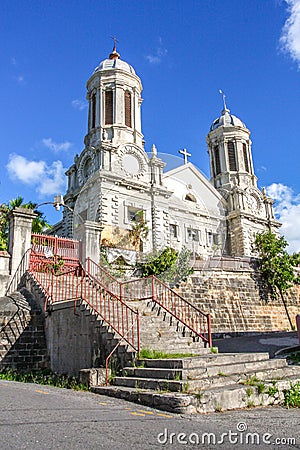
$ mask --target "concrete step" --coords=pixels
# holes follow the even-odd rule
[[[153,379],[179,380],[188,381],[193,388],[202,389],[214,385],[218,385],[219,386],[233,384],[251,377],[258,377],[262,379],[266,379],[271,377],[276,378],[285,376],[289,373],[294,373],[294,371],[290,371],[285,361],[281,365],[278,360],[271,360],[267,361],[260,361],[256,363],[251,363],[251,370],[246,370],[247,364],[239,365],[235,367],[232,365],[230,373],[226,375],[223,371],[224,366],[221,366],[218,373],[209,374],[207,368],[185,369],[146,368],[142,367],[126,367],[122,370],[125,377]],[[298,372],[300,376],[300,368]]]
[[[287,380],[271,381],[267,381],[261,384],[260,387],[254,386],[235,385],[209,389],[203,392],[199,392],[194,395],[191,393],[154,391],[145,389],[126,386],[99,386],[91,389],[98,394],[125,399],[125,400],[149,406],[174,413],[183,414],[188,414],[218,412],[249,407],[274,405],[282,403],[284,396],[284,391],[290,388],[290,383],[294,384],[300,381],[300,376],[292,377]]]
[[[144,389],[158,391],[165,391],[180,392],[184,390],[184,385],[185,383],[181,380],[175,380],[159,379],[149,378],[127,377],[115,377],[113,381],[113,385],[121,386],[130,387],[138,389]]]
[[[262,371],[254,371],[245,373],[233,374],[229,376],[216,376],[193,380],[194,379],[188,379],[188,391],[201,391],[212,388],[219,387],[228,386],[232,386],[238,384],[247,384],[247,379],[251,384],[251,380],[258,380],[262,381],[269,380],[277,380],[288,379],[294,377],[300,377],[300,368],[295,366],[288,366],[275,369],[266,369]]]
[[[269,359],[269,355],[267,352],[255,353],[228,353],[224,354],[212,353],[210,349],[204,349],[206,354],[200,356],[194,357],[181,358],[171,359],[141,359],[136,361],[137,366],[141,363],[144,367],[151,368],[151,367],[156,368],[187,368],[206,367],[214,365],[231,364],[245,362],[254,362]]]

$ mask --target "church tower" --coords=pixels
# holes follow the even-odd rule
[[[156,155],[156,151],[149,157],[145,151],[141,125],[142,84],[133,67],[121,59],[115,45],[109,56],[98,65],[87,82],[87,98],[89,106],[88,119],[88,129],[84,141],[85,147],[81,153],[74,158],[74,163],[66,173],[68,177],[68,188],[64,200],[66,206],[63,213],[63,236],[84,240],[87,233],[98,233],[94,240],[111,247],[120,246],[132,251],[133,243],[128,241],[137,212],[148,225],[147,241],[139,243],[142,250],[149,250],[159,245],[159,236],[163,236],[165,225],[161,217],[161,210],[166,209],[167,199],[171,194],[162,185],[162,175],[164,164]],[[157,207],[157,201],[162,203],[161,209]]]
[[[141,79],[136,75],[133,67],[126,62],[120,59],[120,55],[116,49],[115,44],[113,50],[107,59],[101,62],[87,82],[87,99],[89,103],[88,128],[88,132],[85,138],[85,146],[98,146],[103,142],[108,142],[114,145],[120,145],[120,143],[130,143],[135,144],[141,147],[143,142],[143,136],[141,132],[141,118],[140,109],[142,101],[141,95],[142,89]]]
[[[269,229],[276,233],[280,225],[274,218],[273,201],[266,196],[265,188],[261,192],[257,186],[257,178],[254,172],[251,147],[250,132],[242,121],[237,117],[231,114],[225,102],[225,96],[222,92],[223,98],[223,109],[220,117],[214,121],[207,136],[207,142],[210,161],[211,181],[214,186],[227,201],[227,216],[229,253],[233,256],[250,256],[252,252],[252,244],[257,233]]]

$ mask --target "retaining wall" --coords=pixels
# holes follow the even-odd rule
[[[272,299],[259,273],[254,270],[245,271],[231,270],[210,270],[208,271],[196,271],[189,278],[186,283],[182,283],[177,290],[183,297],[189,300],[203,311],[211,313],[212,333],[235,333],[276,331],[291,329],[281,298]],[[287,292],[285,296],[290,315],[294,324],[296,315],[300,313],[300,286],[296,286]]]

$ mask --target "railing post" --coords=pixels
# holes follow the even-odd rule
[[[54,237],[54,255],[57,255],[58,254],[57,250],[58,244],[58,237]]]
[[[141,312],[137,311],[137,345],[138,353],[138,357],[139,359],[140,351],[140,313]]]
[[[211,318],[209,312],[207,315],[207,319],[208,335],[208,343],[210,348],[212,347],[212,343],[211,326]]]
[[[152,290],[151,294],[152,300],[153,301],[155,296],[154,293],[154,277],[152,274],[151,287],[151,292]]]

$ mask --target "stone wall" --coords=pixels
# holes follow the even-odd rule
[[[11,258],[7,251],[0,251],[0,297],[5,295],[6,290],[9,282],[10,280],[10,270],[9,272],[10,264],[10,260]]]
[[[20,293],[14,293],[9,296],[0,298],[0,368],[10,368],[18,370],[30,370],[47,368],[49,363],[46,345],[44,329],[44,316],[42,311],[34,301],[29,292],[23,291],[23,295]]]
[[[270,332],[269,331],[289,330],[290,328],[286,313],[282,302],[280,298],[272,300],[258,272],[253,270],[245,271],[234,270],[230,271],[219,270],[210,270],[208,271],[197,271],[177,290],[180,294],[202,310],[211,314],[212,333]],[[288,291],[286,295],[288,309],[294,325],[296,315],[300,313],[300,285]]]

